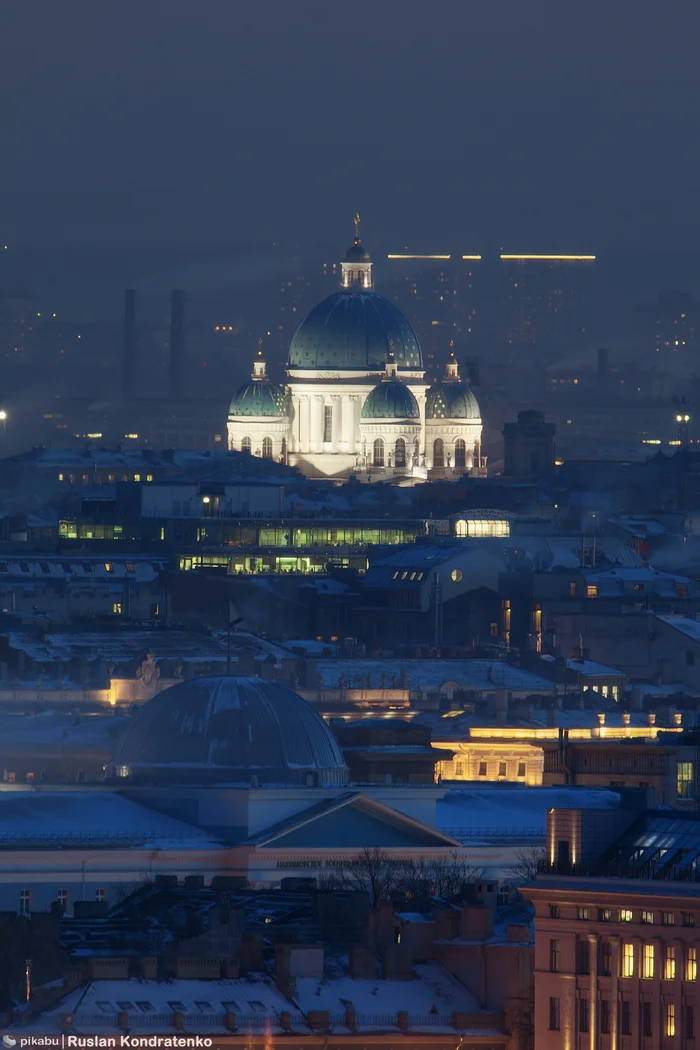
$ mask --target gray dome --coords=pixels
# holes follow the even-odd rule
[[[401,382],[397,377],[379,383],[371,390],[364,403],[361,414],[361,419],[420,419],[419,407],[415,397],[410,389]]]
[[[338,785],[347,784],[347,769],[332,731],[309,704],[287,687],[251,677],[216,676],[200,678],[178,684],[159,693],[141,709],[109,767],[108,776],[160,783],[254,783],[259,786]]]

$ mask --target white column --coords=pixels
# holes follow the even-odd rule
[[[343,438],[342,429],[342,408],[343,400],[341,395],[332,395],[331,402],[332,400],[332,452],[336,453],[340,452],[340,446]]]
[[[300,421],[299,448],[299,452],[306,453],[309,449],[309,410],[310,404],[308,394],[300,395],[299,401]]]
[[[313,452],[322,452],[323,432],[323,417],[324,399],[323,395],[315,394],[311,400],[311,417],[310,432]]]

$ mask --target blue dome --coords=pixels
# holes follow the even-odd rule
[[[252,379],[239,388],[230,403],[229,416],[246,417],[278,417],[287,415],[284,393],[281,388],[267,379]]]
[[[457,419],[476,420],[480,419],[480,410],[477,400],[468,386],[460,382],[448,382],[437,384],[429,389],[426,396],[426,419]]]
[[[288,687],[259,678],[231,676],[213,676],[184,681],[162,691],[140,709],[112,761],[108,774],[114,776],[165,783],[250,783],[253,775],[261,788],[267,785],[347,784],[347,769],[335,736],[316,710]]]
[[[411,325],[396,307],[386,299],[369,291],[344,291],[328,297],[311,310],[291,340],[289,355],[290,368],[383,370],[391,351],[399,368],[423,369],[423,362],[420,347]]]
[[[415,397],[409,388],[395,378],[380,383],[372,389],[364,403],[361,414],[362,419],[420,419],[419,407]]]

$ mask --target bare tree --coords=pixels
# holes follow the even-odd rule
[[[517,851],[515,855],[515,861],[506,869],[513,879],[520,884],[526,884],[533,881],[541,867],[542,863],[546,858],[546,850],[542,847],[529,847]]]
[[[475,881],[483,875],[483,870],[470,865],[454,851],[450,856],[442,856],[431,858],[421,857],[417,859],[411,858],[404,861],[398,874],[397,887],[408,900],[418,897],[439,897],[446,900],[454,899],[462,894],[465,885]]]
[[[396,885],[397,874],[400,866],[396,860],[379,847],[365,847],[357,856],[349,861],[343,870],[343,881],[348,888],[367,892],[372,907],[389,900]]]

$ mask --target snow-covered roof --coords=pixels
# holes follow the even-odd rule
[[[657,618],[686,636],[694,640],[700,641],[700,622],[689,618],[669,616],[660,616]]]
[[[613,809],[620,805],[620,796],[617,792],[601,789],[570,787],[529,787],[521,785],[491,784],[451,790],[436,805],[436,824],[439,829],[462,840],[504,837],[509,832],[515,837],[541,837],[545,833],[547,811],[552,808],[590,808]]]
[[[567,660],[567,669],[585,677],[619,677],[623,678],[627,677],[623,671],[591,660],[571,658]]]
[[[351,687],[356,684],[372,688],[380,688],[392,682],[395,675],[397,683],[404,674],[410,690],[437,690],[449,683],[454,683],[459,689],[467,691],[488,692],[501,689],[529,693],[549,693],[554,691],[554,685],[550,680],[500,660],[401,659],[372,660],[358,659],[354,660],[319,660],[310,666],[311,679],[309,684],[313,685],[313,671],[317,672],[326,687],[335,687],[342,676]]]
[[[125,843],[143,846],[165,841],[180,848],[200,848],[204,845],[215,845],[210,836],[191,825],[145,807],[118,794],[107,791],[13,791],[0,791],[0,843],[3,848],[21,848],[38,843],[59,845],[63,848],[88,844]]]

